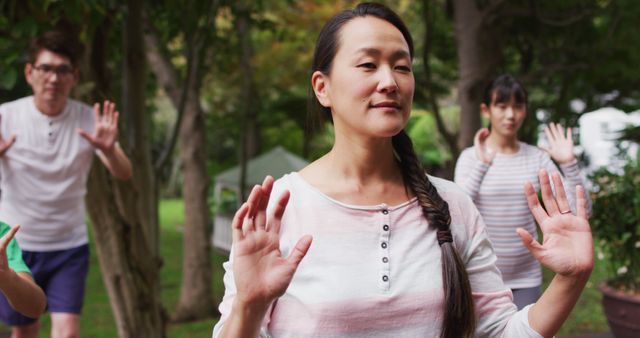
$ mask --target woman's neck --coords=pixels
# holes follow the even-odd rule
[[[494,132],[491,132],[487,140],[488,146],[496,151],[496,152],[506,154],[513,154],[519,152],[519,141],[516,135],[510,136],[501,135]]]
[[[337,134],[334,145],[330,152],[300,172],[301,176],[308,182],[325,194],[344,203],[362,205],[370,205],[384,203],[391,205],[397,205],[409,199],[405,190],[401,170],[394,156],[391,138],[367,139],[365,140],[353,137],[341,137]]]

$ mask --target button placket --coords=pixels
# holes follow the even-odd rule
[[[57,126],[58,125],[54,125],[54,121],[53,120],[49,120],[46,125],[47,125],[47,138],[49,142],[49,144],[53,144],[55,140],[57,135],[57,131],[55,130]]]
[[[379,220],[380,242],[378,250],[380,250],[380,261],[381,266],[380,273],[380,286],[383,291],[388,291],[390,288],[390,266],[389,249],[390,245],[389,241],[390,237],[390,213],[386,205],[382,205],[379,211]]]

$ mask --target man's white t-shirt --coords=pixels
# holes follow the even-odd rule
[[[77,132],[79,128],[93,134],[95,117],[91,107],[83,103],[69,99],[63,112],[57,116],[51,117],[43,114],[36,108],[33,95],[0,105],[0,131],[5,141],[15,134],[17,140],[0,159],[0,187],[2,194],[0,205],[0,220],[11,225],[21,225],[21,229],[16,236],[23,250],[32,251],[50,251],[70,249],[87,243],[88,239],[85,218],[84,198],[86,191],[86,183],[94,152],[93,146]]]

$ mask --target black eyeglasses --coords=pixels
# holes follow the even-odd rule
[[[42,73],[46,76],[50,76],[54,74],[54,73],[61,77],[65,77],[71,75],[74,70],[72,66],[66,65],[55,66],[47,64],[41,64],[32,68]]]

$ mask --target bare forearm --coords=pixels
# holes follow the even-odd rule
[[[253,307],[241,305],[240,302],[234,302],[231,312],[224,325],[218,337],[219,338],[257,337],[259,336],[260,328],[261,324],[268,309],[268,306]]]
[[[12,307],[17,311],[28,317],[35,318],[39,317],[44,311],[46,304],[46,298],[41,288],[37,286],[29,274],[23,272],[17,273],[12,271],[6,278],[5,277],[0,285],[0,289],[5,296]]]
[[[132,174],[132,168],[131,163],[129,159],[124,152],[120,146],[116,144],[112,152],[101,152],[100,155],[101,160],[106,167],[113,176],[121,180],[127,180],[131,178]]]
[[[567,318],[577,302],[590,275],[590,271],[581,276],[572,278],[556,275],[538,301],[532,307],[529,312],[529,320],[531,327],[544,337],[553,337],[557,332]]]

